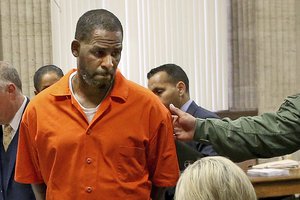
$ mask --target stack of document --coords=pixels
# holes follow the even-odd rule
[[[250,168],[247,172],[247,174],[250,176],[280,176],[289,175],[289,169],[291,168],[295,168],[299,167],[299,162],[294,160],[286,159],[287,160],[282,160],[265,163],[256,165],[254,165],[251,170]]]
[[[247,174],[250,176],[280,176],[289,175],[289,170],[287,169],[277,169],[267,168],[263,168],[261,169],[251,169],[247,170]]]
[[[299,167],[299,162],[294,160],[286,159],[284,160],[282,160],[270,162],[256,165],[255,164],[252,168],[256,169],[271,168],[279,169],[286,168],[295,168]]]

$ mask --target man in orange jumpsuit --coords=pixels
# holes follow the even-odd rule
[[[170,113],[150,91],[126,79],[117,69],[121,57],[123,33],[122,25],[116,16],[106,10],[99,9],[89,11],[82,15],[77,24],[75,38],[71,45],[72,54],[77,58],[77,70],[72,70],[57,82],[35,97],[30,103],[24,114],[21,126],[20,140],[18,150],[15,179],[19,182],[32,184],[37,199],[62,200],[90,200],[103,199],[108,200],[121,199],[140,200],[159,199],[164,187],[175,185],[179,175],[176,152],[174,143],[172,122]]]

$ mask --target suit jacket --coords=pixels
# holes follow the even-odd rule
[[[187,112],[197,118],[203,118],[201,119],[210,118],[219,118],[219,116],[214,113],[203,108],[199,106],[193,101],[189,107],[188,106]],[[205,156],[213,156],[217,155],[217,154],[213,148],[212,145],[205,144],[193,141],[188,141],[187,144],[198,150],[200,152]]]
[[[183,170],[187,166],[182,166],[185,162],[190,160],[192,156],[193,161],[198,159],[204,156],[212,156],[217,155],[212,146],[212,145],[205,144],[194,141],[183,142],[181,141],[176,141],[177,154],[179,162],[180,169]],[[186,112],[198,118],[219,118],[219,116],[214,113],[203,108],[199,106],[193,101],[188,108]],[[175,187],[171,187],[166,190],[166,192],[164,198],[166,200],[173,200],[175,191]],[[183,148],[186,144],[191,147],[191,149],[187,151],[187,148]],[[199,152],[195,152],[199,154],[201,155],[197,155],[192,151],[194,150]],[[184,144],[179,144],[182,143]]]
[[[9,159],[4,160],[3,156],[4,150],[3,145],[1,145],[0,155],[1,162],[7,164],[8,161],[8,165],[4,165],[8,168],[8,169],[4,171],[2,167],[3,167],[2,163],[1,163],[0,168],[0,200],[35,200],[35,198],[30,184],[23,184],[15,182],[14,179],[15,165],[17,149],[18,145],[19,127],[6,152],[6,157]],[[1,127],[0,130],[0,134],[1,132],[0,140],[1,144],[2,144],[3,140],[3,131]],[[29,102],[29,101],[28,97],[25,108]]]

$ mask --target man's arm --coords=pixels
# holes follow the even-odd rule
[[[36,198],[36,200],[45,200],[46,198],[46,194],[47,186],[43,183],[41,184],[31,184],[34,194]]]
[[[200,142],[208,142],[212,144],[214,148],[220,155],[224,155],[235,161],[241,161],[253,158],[266,158],[288,154],[300,149],[300,94],[288,97],[276,113],[266,113],[259,116],[249,117],[242,117],[235,120],[230,120],[228,117],[222,120],[214,119],[209,119],[205,120],[199,119],[194,119],[186,114],[180,113],[180,110],[170,106],[170,110],[179,117],[174,122],[174,127],[175,137],[180,140],[193,139]]]
[[[166,188],[164,187],[158,187],[154,185],[152,186],[151,195],[151,199],[154,200],[164,200],[164,195]]]

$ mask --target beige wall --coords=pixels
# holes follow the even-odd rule
[[[231,35],[232,49],[232,72],[230,80],[231,84],[230,103],[230,110],[250,110],[257,109],[257,81],[256,72],[257,66],[256,51],[256,41],[255,10],[255,1],[251,0],[247,1],[242,0],[231,0],[231,15],[232,31]]]
[[[249,110],[257,108],[259,113],[276,111],[286,96],[300,92],[300,4],[300,0],[232,0],[232,63],[233,63],[231,103],[230,110]],[[292,158],[300,160],[300,153],[298,152],[291,155]],[[267,159],[259,162],[271,161]]]
[[[13,64],[18,70],[21,75],[24,95],[33,96],[33,75],[37,68],[45,64],[51,64],[52,60],[52,53],[50,21],[50,15],[49,0],[0,0],[0,15],[1,19],[0,34],[1,38],[0,47],[0,60],[4,60]]]
[[[299,24],[299,1],[293,0],[232,0],[232,44],[233,48],[232,53],[233,63],[231,104],[230,107],[233,110],[249,110],[257,108],[259,113],[276,111],[286,96],[299,92],[300,80],[299,75],[300,71],[299,62],[299,36]]]
[[[296,48],[297,54],[296,59],[297,67],[300,68],[300,54],[299,56],[300,48],[300,1],[298,0],[297,0],[295,5],[296,21]],[[300,70],[297,70],[297,74],[295,75],[299,78],[297,79],[300,80]],[[299,88],[298,92],[300,92],[300,86],[298,83],[298,88]]]

